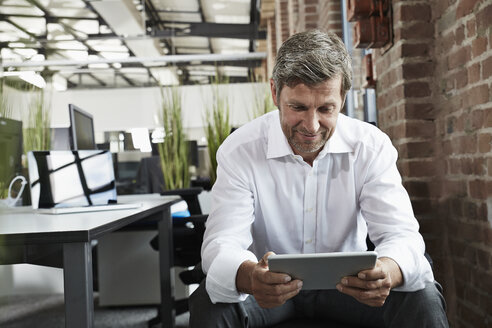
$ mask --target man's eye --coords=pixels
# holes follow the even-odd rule
[[[296,111],[302,110],[302,106],[294,105],[290,105],[290,108]]]
[[[334,111],[335,109],[335,107],[334,106],[331,106],[327,107],[321,107],[319,110],[320,112],[325,113],[329,113]]]

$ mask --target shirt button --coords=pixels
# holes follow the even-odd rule
[[[305,211],[309,212],[312,212],[313,208],[309,208]]]
[[[307,239],[309,240],[306,240],[305,244],[310,244],[312,241],[312,239]]]

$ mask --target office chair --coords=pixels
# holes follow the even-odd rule
[[[194,187],[190,188],[170,190],[161,192],[161,195],[179,195],[186,201],[191,215],[188,217],[173,217],[174,266],[185,267],[192,267],[194,268],[185,270],[179,274],[180,279],[185,285],[198,284],[203,280],[205,276],[201,269],[200,260],[201,262],[201,248],[205,227],[205,222],[209,215],[203,215],[198,199],[198,195],[204,190],[200,187]],[[175,300],[175,306],[176,316],[188,311],[188,298]],[[148,326],[151,327],[160,323],[162,319],[159,312],[157,316],[148,322]],[[158,238],[154,237],[150,243],[153,249],[159,250]]]

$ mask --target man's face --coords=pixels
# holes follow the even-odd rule
[[[273,99],[280,112],[280,120],[282,129],[294,153],[302,156],[305,161],[312,163],[327,141],[334,133],[339,112],[343,104],[343,100],[341,94],[341,78],[338,74],[336,77],[311,87],[301,83],[293,87],[285,86],[282,89],[278,100],[276,94],[276,89],[273,80],[271,82],[271,87]]]

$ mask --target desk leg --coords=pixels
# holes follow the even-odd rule
[[[174,289],[173,252],[173,234],[172,221],[170,207],[168,207],[163,213],[163,217],[161,221],[160,219],[158,224],[159,238],[159,254],[161,297],[160,314],[161,312],[162,327],[175,327]]]
[[[94,326],[93,284],[92,269],[92,256],[90,242],[84,243],[67,243],[63,245],[64,275],[65,318],[65,327],[86,327],[90,328]]]

